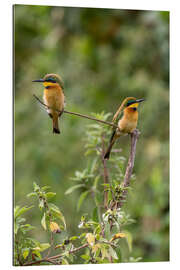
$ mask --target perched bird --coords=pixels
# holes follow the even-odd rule
[[[137,99],[133,97],[129,97],[124,100],[119,108],[115,114],[113,118],[113,122],[116,123],[117,121],[118,128],[114,129],[110,139],[110,142],[107,150],[104,156],[104,159],[109,159],[111,151],[112,148],[115,142],[120,136],[129,134],[133,132],[136,128],[138,119],[138,113],[137,109],[139,105],[140,102],[144,101],[144,99]],[[119,119],[120,114],[123,109],[123,114],[122,118]]]
[[[60,76],[59,76],[55,74],[46,74],[43,79],[33,80],[33,82],[42,82],[45,88],[44,89],[44,96],[43,94],[44,103],[50,108],[47,108],[47,111],[49,115],[52,119],[53,125],[53,133],[55,133],[59,134],[60,132],[59,126],[58,123],[58,118],[62,115],[64,108],[65,99],[63,90],[64,86],[63,82]]]

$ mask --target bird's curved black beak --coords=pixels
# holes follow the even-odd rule
[[[44,82],[44,79],[36,79],[38,80],[34,80],[31,82]]]
[[[145,99],[137,99],[136,102],[139,103],[145,101]]]

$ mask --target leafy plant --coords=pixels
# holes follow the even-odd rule
[[[36,240],[29,237],[28,231],[35,228],[28,224],[24,224],[25,220],[22,216],[25,212],[30,211],[31,207],[15,207],[14,222],[15,226],[14,233],[15,233],[14,264],[17,265],[50,264],[68,264],[73,263],[79,251],[82,250],[80,256],[82,263],[105,263],[122,262],[121,245],[125,241],[130,255],[132,248],[132,236],[126,227],[135,221],[129,215],[118,206],[119,202],[124,200],[123,196],[123,192],[129,188],[123,186],[125,157],[119,156],[119,149],[114,149],[108,168],[104,158],[105,146],[108,140],[110,133],[110,129],[101,124],[90,124],[87,129],[85,149],[86,148],[85,156],[87,157],[87,167],[81,171],[76,171],[71,180],[76,183],[67,190],[65,194],[70,196],[72,192],[79,190],[80,194],[77,204],[77,211],[80,211],[82,205],[89,195],[94,202],[94,208],[92,213],[82,215],[78,227],[81,232],[77,235],[67,237],[67,235],[62,236],[60,243],[54,240],[53,235],[67,230],[65,218],[58,206],[52,203],[51,200],[57,194],[49,191],[49,186],[40,187],[37,183],[33,182],[33,191],[26,196],[29,198],[35,198],[41,212],[41,218],[40,222],[42,229],[50,235],[50,243],[41,243]],[[97,118],[106,121],[111,114],[100,113],[102,114],[93,114]],[[123,261],[134,261],[139,260],[139,258],[128,257]],[[45,256],[43,252],[48,249],[48,252]]]

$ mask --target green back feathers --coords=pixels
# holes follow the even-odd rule
[[[51,81],[55,83],[58,83],[63,90],[64,88],[64,83],[62,79],[59,75],[55,74],[46,74],[44,78],[45,81],[50,81],[51,83]]]

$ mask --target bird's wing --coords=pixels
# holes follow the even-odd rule
[[[113,118],[113,123],[117,125],[119,121],[122,117],[123,115],[123,111],[119,111],[119,108],[118,110],[115,114]]]
[[[118,125],[119,120],[122,118],[123,114],[123,112],[118,110],[114,116],[113,119],[113,123],[117,125]],[[115,127],[113,127],[112,132],[110,139],[110,144],[112,142],[116,133],[117,128]]]
[[[113,117],[113,122],[116,123],[118,122],[122,115],[122,105],[121,105],[116,112]]]

